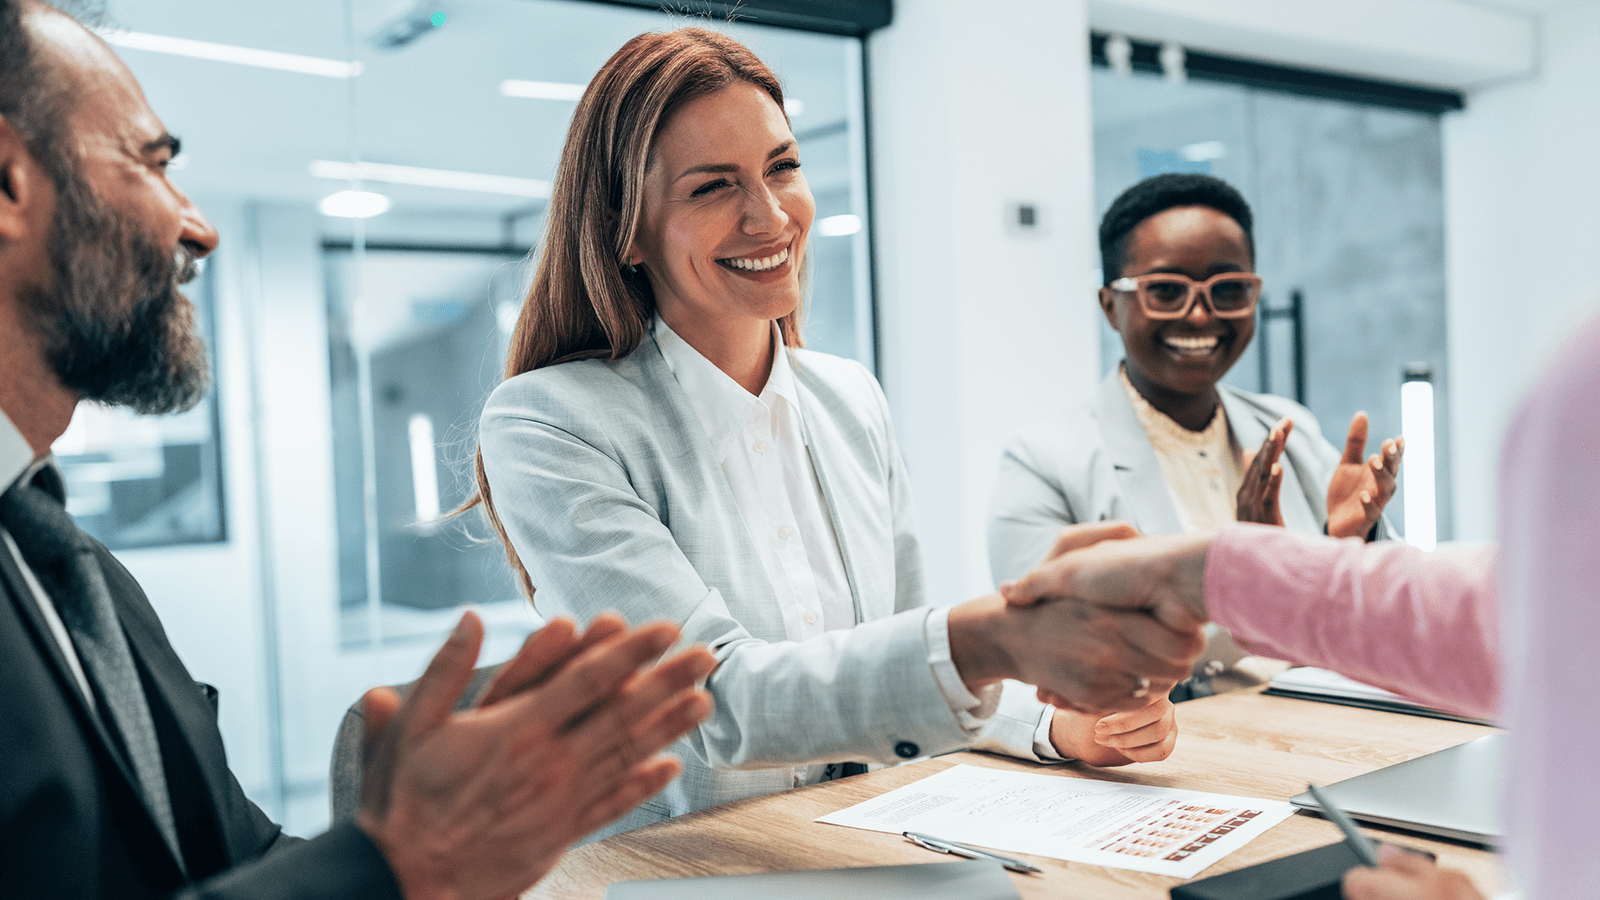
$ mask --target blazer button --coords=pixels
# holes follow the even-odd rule
[[[920,755],[920,749],[918,745],[909,741],[901,741],[896,744],[894,750],[899,757],[906,759],[914,758]]]

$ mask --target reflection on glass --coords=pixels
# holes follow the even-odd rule
[[[126,409],[81,402],[68,429],[52,447],[68,487],[68,510],[82,527],[111,549],[144,548],[225,541],[226,534],[219,460],[217,391],[213,388],[197,406],[184,413],[161,417],[138,415]],[[215,347],[212,319],[212,277],[208,266],[205,276],[191,283],[184,292],[195,306],[196,323],[209,348]]]
[[[461,604],[521,603],[497,542],[477,540],[487,532],[476,513],[440,520],[472,495],[471,464],[480,405],[498,382],[508,334],[503,325],[520,304],[525,283],[523,258],[509,251],[367,250],[361,258],[362,316],[356,317],[353,252],[335,244],[324,253],[329,325],[336,507],[339,529],[341,639],[346,646],[395,638],[432,636],[454,624],[453,610]],[[372,455],[369,460],[362,447],[359,354],[365,354],[371,366]],[[368,466],[375,495],[377,596],[370,590],[367,516],[364,508]]]

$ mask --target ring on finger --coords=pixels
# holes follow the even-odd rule
[[[1149,694],[1151,682],[1147,677],[1138,676],[1137,681],[1137,685],[1131,693],[1132,697],[1137,699],[1146,697]]]

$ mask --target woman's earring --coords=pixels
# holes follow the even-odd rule
[[[631,263],[627,263],[624,267],[625,272],[631,276],[636,273],[636,269],[635,265]]]

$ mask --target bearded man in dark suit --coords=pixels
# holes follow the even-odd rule
[[[191,407],[205,390],[208,372],[189,303],[178,290],[219,240],[208,220],[165,176],[178,145],[149,107],[135,79],[103,42],[70,17],[32,0],[0,0],[0,779],[0,894],[31,898],[136,898],[509,897],[536,882],[573,840],[630,810],[674,777],[678,761],[654,755],[707,715],[710,699],[693,686],[714,664],[705,649],[691,649],[650,667],[678,636],[670,624],[628,629],[616,618],[598,618],[584,634],[559,621],[532,636],[475,710],[453,713],[482,643],[482,623],[468,613],[405,701],[381,688],[365,698],[370,737],[360,815],[312,841],[287,836],[247,799],[227,767],[212,699],[190,678],[134,578],[67,518],[49,449],[85,398],[159,414]]]

